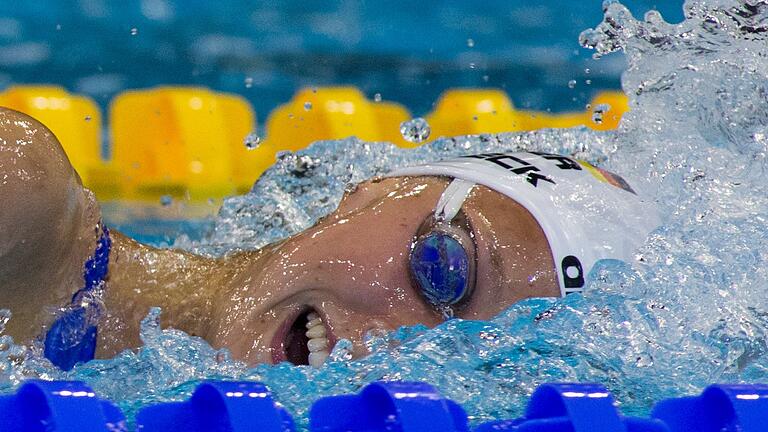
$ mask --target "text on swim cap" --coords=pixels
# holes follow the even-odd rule
[[[469,158],[474,158],[490,162],[506,170],[519,175],[525,175],[527,181],[536,188],[539,180],[553,184],[557,183],[547,176],[540,173],[540,169],[524,160],[508,154],[500,153],[487,153],[485,154],[463,156]]]
[[[469,155],[464,157],[483,160],[494,164],[506,170],[519,175],[525,175],[526,181],[537,188],[539,180],[553,184],[557,184],[554,180],[548,176],[541,173],[539,168],[527,161],[510,154],[500,153],[483,153],[485,154]],[[575,170],[579,171],[583,168],[574,160],[565,156],[539,152],[529,152],[544,159],[556,162],[556,166],[562,170]]]

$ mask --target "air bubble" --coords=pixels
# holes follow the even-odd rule
[[[261,137],[255,133],[250,133],[245,137],[244,142],[245,147],[249,150],[253,150],[257,148],[258,148],[261,143]]]
[[[419,143],[424,141],[430,136],[431,130],[429,125],[424,118],[418,117],[401,123],[400,128],[400,132],[405,140],[414,143]]]

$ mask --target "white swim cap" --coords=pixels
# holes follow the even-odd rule
[[[585,162],[554,154],[522,153],[491,153],[468,156],[399,169],[387,176],[446,176],[485,186],[513,199],[527,209],[540,225],[549,243],[558,275],[561,296],[583,290],[586,277],[599,260],[616,259],[632,263],[636,249],[644,243],[649,232],[659,226],[659,218],[654,205],[638,196],[621,177]]]

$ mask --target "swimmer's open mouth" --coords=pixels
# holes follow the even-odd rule
[[[286,360],[296,365],[310,365],[314,367],[320,367],[329,356],[332,346],[332,340],[327,323],[316,310],[310,307],[299,313],[284,333],[281,344],[275,357],[275,362]]]

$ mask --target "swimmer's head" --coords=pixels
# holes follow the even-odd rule
[[[604,194],[619,193],[631,203],[640,200],[620,182],[586,163],[569,168],[594,179],[584,179],[584,186],[549,195],[539,201],[503,189],[504,179],[494,181],[471,175],[479,170],[469,162],[465,171],[452,167],[415,168],[392,177],[367,181],[345,196],[337,210],[313,227],[281,243],[264,249],[232,287],[227,299],[215,313],[210,339],[217,345],[229,347],[235,356],[253,363],[288,360],[299,365],[322,361],[339,338],[352,340],[355,356],[365,355],[364,335],[414,324],[436,325],[444,320],[446,304],[456,318],[489,319],[520,300],[532,297],[560,297],[570,287],[562,275],[572,279],[583,279],[597,259],[626,258],[625,253],[643,242],[654,215],[641,213],[643,206],[621,206],[602,213],[598,207],[620,205],[608,198]],[[548,159],[543,155],[522,154],[511,157],[528,160],[518,172],[540,174],[538,186],[519,173],[511,172],[510,187],[543,188],[564,178],[556,175],[549,177],[543,164],[552,164],[552,170],[567,170],[557,164],[578,164],[569,158]],[[589,220],[589,214],[646,221],[609,239],[624,222],[617,220]],[[565,252],[578,257],[582,263],[581,274],[570,273],[577,264],[562,266]],[[594,212],[569,207],[571,198],[587,208],[592,203]],[[443,276],[449,267],[464,272],[451,279]],[[562,204],[565,220],[554,220]],[[455,183],[456,178],[466,180],[470,187]],[[551,232],[557,225],[567,232]]]
[[[409,269],[411,245],[433,216],[435,207],[450,181],[441,177],[400,177],[367,181],[345,196],[337,210],[313,227],[283,242],[263,249],[222,298],[227,298],[215,312],[209,339],[216,346],[227,346],[235,357],[254,363],[288,360],[301,364],[309,363],[310,348],[317,350],[312,361],[327,355],[337,339],[350,339],[353,343],[355,357],[367,354],[363,341],[366,333],[394,330],[401,326],[421,324],[435,326],[445,319],[444,314],[426,299],[414,282]],[[546,237],[536,221],[524,207],[487,187],[478,186],[471,192],[454,220],[454,228],[473,245],[470,252],[475,274],[467,294],[451,306],[455,317],[467,319],[489,319],[516,302],[529,297],[555,297],[559,295],[556,275]],[[307,325],[312,328],[312,338],[307,337]]]
[[[4,264],[0,271],[0,283],[10,281],[21,289],[29,289],[42,281],[27,281],[29,286],[22,288],[26,281],[18,279],[21,274],[31,277],[55,272],[59,265],[75,265],[71,263],[61,263],[70,255],[71,248],[86,247],[91,248],[93,233],[81,232],[84,226],[97,223],[99,210],[93,195],[83,188],[79,177],[72,167],[58,140],[50,130],[37,120],[25,114],[0,106],[0,171],[4,174],[0,181],[0,201],[15,203],[0,210],[0,259]],[[4,287],[3,296],[14,297],[13,289]],[[3,304],[13,304],[11,299]]]

